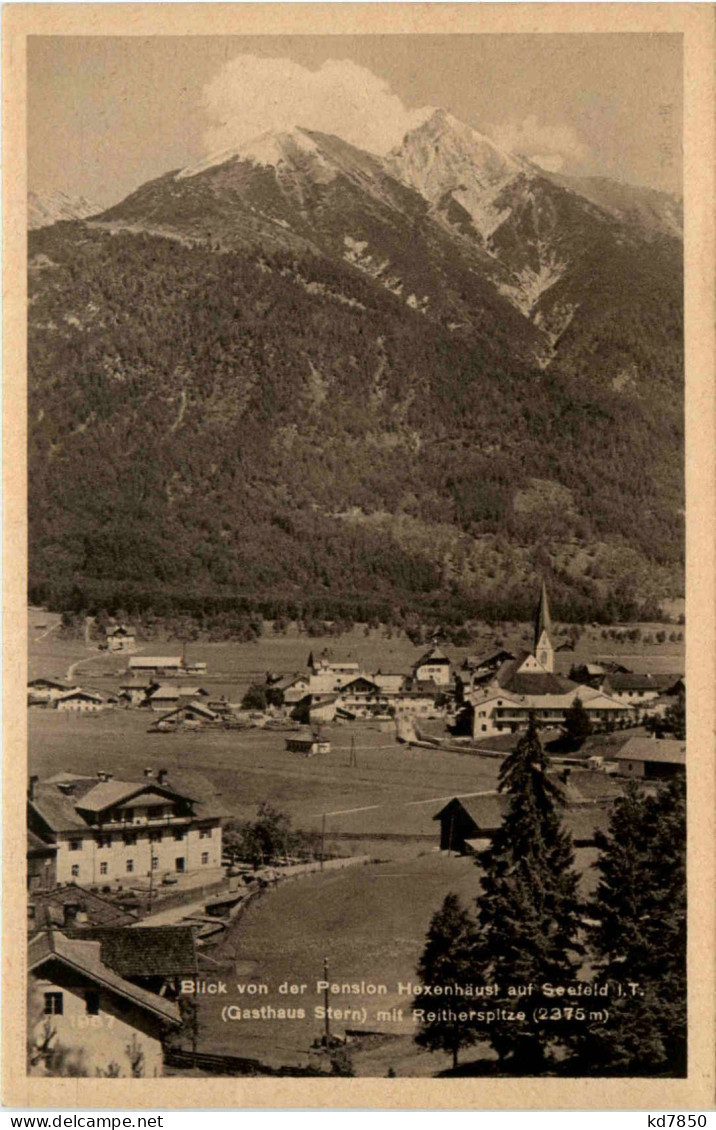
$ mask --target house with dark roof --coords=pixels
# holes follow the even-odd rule
[[[442,687],[450,686],[451,679],[451,662],[439,646],[433,645],[412,667],[413,679],[419,682],[431,681]]]
[[[686,776],[686,743],[676,739],[637,737],[630,738],[613,759],[617,764],[617,772],[622,775],[643,780],[663,780],[678,776]]]
[[[69,711],[83,713],[100,711],[106,706],[103,696],[77,688],[54,697],[53,704],[55,709],[62,712]]]
[[[502,823],[510,803],[510,798],[504,794],[493,792],[470,797],[454,798],[432,818],[440,823],[440,849],[465,854],[473,854],[485,849]],[[596,832],[606,830],[609,818],[608,806],[595,804],[566,809],[563,814],[563,820],[575,846],[580,847],[593,846]]]
[[[208,783],[204,781],[204,796],[183,789],[181,782],[187,776],[173,771],[171,783],[164,769],[155,777],[149,769],[142,781],[117,779],[105,771],[94,777],[64,774],[43,782],[31,777],[28,795],[28,826],[41,840],[56,847],[57,882],[74,882],[84,886],[153,881],[158,883],[165,875],[195,873],[207,877],[221,868],[221,816],[210,799],[204,799]]]
[[[136,635],[124,625],[115,625],[107,628],[105,633],[107,649],[112,652],[116,652],[133,650],[136,644]]]
[[[30,997],[28,1016],[30,1075],[66,1074],[68,1065],[78,1074],[92,1076],[112,1073],[126,1077],[140,1075],[148,1079],[163,1075],[163,1043],[169,1031],[178,1029],[182,1019],[177,1004],[126,979],[102,961],[102,941],[70,938],[56,930],[46,929],[32,937],[28,946],[28,966]]]
[[[219,714],[199,701],[190,701],[179,706],[156,720],[151,729],[160,731],[173,729],[182,726],[200,726],[206,723],[216,723],[219,719]]]
[[[130,929],[114,926],[93,926],[64,931],[69,936],[99,942],[101,962],[129,981],[152,992],[175,999],[179,994],[179,980],[197,978],[198,963],[194,932],[191,926],[143,926],[134,924]]]
[[[599,685],[602,692],[622,702],[641,707],[658,698],[661,692],[661,685],[657,678],[650,674],[626,673],[608,673]],[[677,677],[671,676],[672,681]]]
[[[138,922],[137,914],[120,906],[112,899],[72,883],[50,889],[30,889],[28,901],[28,931],[30,935],[46,928],[57,928],[67,933],[96,926],[123,927]]]

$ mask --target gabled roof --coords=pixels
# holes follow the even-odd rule
[[[613,755],[613,759],[619,761],[628,760],[682,765],[686,764],[686,743],[675,739],[659,739],[643,737],[631,737],[619,752]]]
[[[450,664],[450,660],[445,654],[439,646],[435,645],[418,660],[413,664],[413,670],[425,664]]]
[[[147,696],[152,700],[170,699],[174,700],[180,698],[180,693],[177,687],[166,684],[161,684]]]
[[[509,806],[509,798],[502,794],[496,792],[478,796],[461,798],[455,797],[444,806],[432,819],[437,820],[447,818],[458,809],[462,809],[471,819],[479,830],[494,830],[499,827]]]
[[[580,685],[562,676],[549,672],[520,672],[519,668],[530,653],[522,652],[513,660],[507,662],[500,667],[496,677],[497,684],[504,690],[517,695],[562,695],[579,690]]]
[[[657,692],[661,689],[661,685],[652,674],[615,673],[609,673],[603,681],[603,688],[610,689],[615,692],[628,691],[651,690]]]
[[[149,778],[142,783],[113,780],[99,783],[79,800],[77,807],[90,812],[100,812],[118,804],[136,800],[142,796],[143,803],[162,804],[168,800],[179,799],[191,800],[191,797],[184,797],[163,785],[159,785],[153,779]]]
[[[122,976],[129,978],[158,976],[169,977],[191,977],[197,974],[197,960],[193,929],[189,926],[135,926],[131,929],[115,926],[98,926],[82,930],[82,938],[101,942],[101,962]]]
[[[347,682],[342,684],[340,688],[341,694],[361,684],[365,684],[376,691],[381,689],[379,685],[371,679],[364,675],[360,675]]]
[[[122,909],[110,900],[88,889],[70,883],[49,891],[32,891],[29,896],[29,903],[35,907],[35,922],[39,925],[64,924],[64,908],[68,905],[78,906],[87,916],[88,924],[98,926],[109,926],[124,927],[138,921],[136,913]],[[80,926],[76,923],[75,928]]]
[[[74,688],[56,697],[55,702],[57,703],[69,700],[75,698],[80,698],[89,699],[98,702],[104,701],[101,695],[78,688]]]
[[[83,941],[67,937],[56,930],[48,929],[38,934],[30,940],[28,947],[28,970],[33,971],[54,960],[59,961],[73,971],[79,973],[107,991],[127,1000],[165,1023],[177,1026],[180,1022],[180,1012],[178,1006],[165,998],[141,988],[128,981],[103,963],[100,956],[101,943]]]
[[[196,701],[192,701],[182,705],[162,716],[158,719],[157,724],[170,720],[186,711],[190,710],[205,717],[207,720],[212,721],[218,719],[218,714],[213,710],[202,703]]]
[[[27,831],[27,855],[33,854],[50,855],[56,854],[57,850],[56,845],[52,845],[47,843],[43,840],[31,830]]]
[[[475,669],[487,666],[493,666],[501,662],[515,658],[514,653],[505,649],[496,649],[491,651],[467,656],[463,663],[463,668],[468,669]]]
[[[67,684],[54,680],[42,677],[40,677],[32,680],[27,683],[28,688],[38,688],[42,687],[59,689],[64,690],[72,689]]]

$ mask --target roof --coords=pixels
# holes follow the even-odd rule
[[[82,938],[101,942],[101,961],[123,977],[149,977],[154,976],[173,977],[180,976],[191,977],[197,974],[197,959],[193,931],[190,926],[136,926],[130,929],[119,926],[97,926],[82,930]]]
[[[89,925],[123,927],[137,921],[137,915],[130,911],[123,910],[113,902],[88,889],[72,883],[47,891],[32,891],[29,896],[29,903],[35,907],[35,920],[39,925],[43,919],[62,925],[64,921],[64,908],[67,904],[78,906],[86,914]]]
[[[61,781],[45,781],[36,783],[34,800],[28,802],[51,831],[87,830],[89,826],[82,813],[103,811],[115,804],[148,791],[169,799],[176,797],[192,801],[196,818],[229,815],[224,806],[217,803],[218,794],[214,785],[201,775],[181,770],[172,770],[170,779],[160,786],[154,777],[139,781],[100,781],[96,778],[63,776]],[[58,785],[64,782],[76,785],[74,794],[65,794]]]
[[[628,760],[682,765],[686,764],[686,743],[675,739],[661,739],[641,737],[631,737],[619,752],[613,755],[613,760],[621,761]]]
[[[603,683],[603,687],[608,687],[613,691],[650,690],[657,692],[661,689],[661,684],[657,682],[654,676],[650,674],[617,673],[609,673]]]
[[[102,696],[98,694],[80,689],[81,688],[75,688],[64,693],[58,696],[55,701],[58,703],[74,698],[79,698],[90,699],[99,702],[103,702]]]
[[[492,792],[483,795],[463,798],[455,797],[432,818],[438,820],[445,818],[458,807],[464,810],[474,823],[478,829],[485,830],[495,829],[500,826],[509,805],[509,797],[496,792]]]
[[[150,693],[149,697],[151,700],[170,699],[178,699],[180,696],[180,692],[177,687],[165,684],[160,684],[155,690]],[[195,693],[193,687],[191,693]]]
[[[548,672],[520,672],[519,668],[530,653],[521,652],[514,660],[508,661],[501,666],[496,677],[496,681],[503,690],[519,695],[564,695],[579,689],[580,685],[562,676]]]
[[[195,701],[191,701],[180,706],[159,718],[157,724],[167,721],[187,710],[191,710],[195,712],[203,715],[210,720],[215,720],[218,716],[216,712],[202,703]]]
[[[57,849],[55,845],[48,844],[31,830],[27,831],[27,854],[40,854],[49,855],[56,854]]]
[[[380,690],[380,686],[374,680],[363,675],[360,675],[341,685],[340,690],[343,693],[361,684],[365,684],[376,691]]]
[[[438,645],[432,647],[413,665],[414,669],[426,664],[450,664],[450,660]]]
[[[48,687],[66,690],[70,689],[67,684],[47,678],[40,677],[32,680],[27,683],[28,688]]]
[[[51,960],[58,960],[71,969],[78,972],[105,989],[127,1000],[166,1023],[176,1025],[180,1024],[180,1012],[178,1006],[165,998],[132,984],[103,963],[100,956],[101,944],[95,941],[90,942],[69,938],[55,930],[48,929],[31,939],[28,946],[28,970],[34,971]]]
[[[140,656],[132,656],[129,660],[129,668],[136,668],[183,666],[183,661],[181,656],[164,657]]]
[[[514,658],[514,654],[506,649],[497,649],[491,651],[473,655],[466,656],[463,665],[464,668],[478,668],[495,663],[502,660]]]

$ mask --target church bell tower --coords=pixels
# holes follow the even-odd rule
[[[551,674],[554,670],[554,648],[551,638],[551,621],[546,586],[543,580],[535,621],[534,655],[540,665]]]

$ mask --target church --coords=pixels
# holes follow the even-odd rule
[[[595,729],[611,721],[617,723],[632,718],[631,708],[594,688],[577,683],[555,672],[555,650],[552,634],[552,624],[546,586],[543,581],[535,615],[533,648],[503,662],[488,683],[477,686],[465,694],[473,738],[478,739],[504,732],[515,732],[526,729],[531,714],[539,724],[559,728],[564,722],[566,712],[579,697]]]

